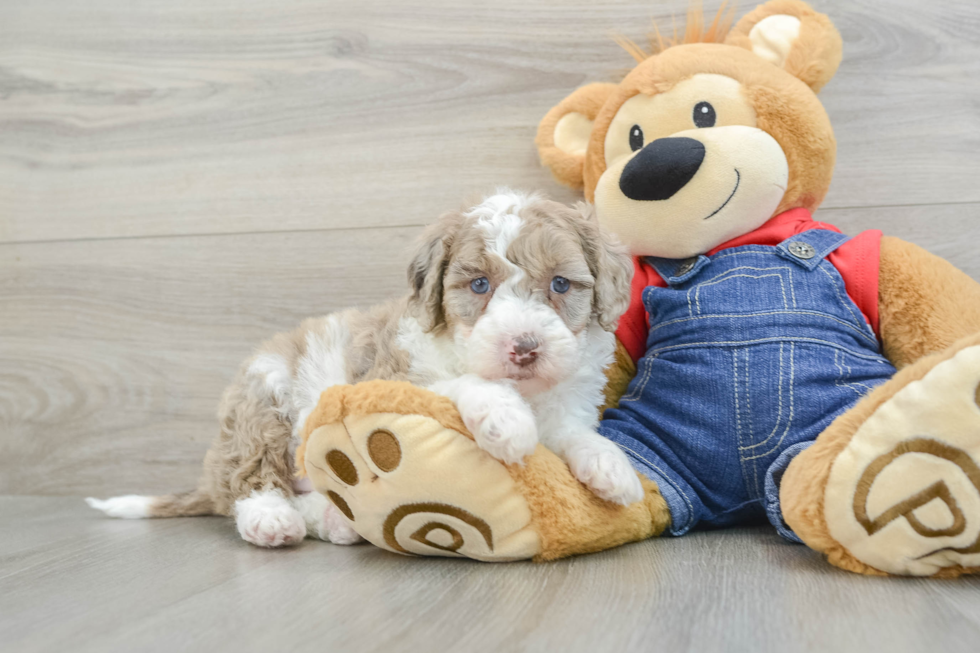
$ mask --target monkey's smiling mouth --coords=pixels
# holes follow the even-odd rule
[[[730,194],[723,204],[704,219],[707,220],[711,218],[721,211],[726,206],[734,196],[740,184],[740,174],[738,169],[734,169],[736,176],[736,182],[734,187]]]

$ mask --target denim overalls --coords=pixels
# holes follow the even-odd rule
[[[625,450],[635,468],[658,484],[672,514],[671,534],[682,535],[697,524],[719,528],[767,516],[785,538],[800,541],[786,525],[779,510],[779,482],[792,457],[810,445],[829,424],[875,386],[891,378],[896,369],[881,355],[877,339],[861,312],[848,296],[840,273],[824,258],[850,238],[829,230],[813,229],[791,237],[776,246],[746,245],[687,260],[647,259],[670,287],[646,287],[642,299],[651,320],[646,352],[619,407],[606,412],[599,431]]]

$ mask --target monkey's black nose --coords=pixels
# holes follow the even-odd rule
[[[697,172],[705,156],[705,147],[700,141],[684,137],[656,139],[641,149],[626,165],[621,175],[619,184],[622,192],[630,199],[644,201],[667,200],[686,185]]]

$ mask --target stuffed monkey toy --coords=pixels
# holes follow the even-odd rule
[[[909,243],[872,230],[850,237],[812,217],[831,184],[836,148],[831,122],[815,94],[831,79],[841,60],[841,38],[829,19],[798,0],[770,0],[727,29],[720,15],[704,30],[695,14],[681,42],[659,43],[653,55],[631,46],[639,63],[621,82],[590,84],[572,92],[542,119],[536,141],[542,161],[562,184],[582,189],[604,227],[617,235],[635,257],[632,304],[619,323],[617,362],[608,372],[610,404],[599,430],[626,452],[645,485],[645,500],[623,508],[589,494],[555,455],[541,447],[521,465],[503,465],[478,449],[449,401],[408,384],[379,381],[327,390],[307,424],[299,464],[364,538],[381,547],[405,554],[466,556],[482,560],[555,559],[654,536],[768,520],[783,537],[822,552],[833,565],[858,573],[948,577],[980,570],[980,285],[945,261]],[[360,483],[350,484],[328,464],[337,449],[357,470]]]

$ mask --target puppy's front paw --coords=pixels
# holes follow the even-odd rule
[[[641,482],[625,454],[614,444],[606,440],[591,438],[569,449],[566,454],[567,463],[574,476],[601,498],[617,504],[626,505],[639,501],[644,497],[644,491]]]
[[[534,451],[538,442],[537,428],[533,412],[523,399],[515,393],[488,393],[480,397],[470,397],[460,408],[462,416],[467,427],[473,434],[478,446],[495,458],[505,463],[519,463]]]
[[[302,541],[306,535],[306,526],[302,515],[292,507],[279,490],[263,491],[255,490],[249,497],[236,501],[235,510],[237,530],[243,539],[254,545],[270,548],[293,545]]]

